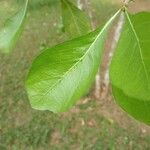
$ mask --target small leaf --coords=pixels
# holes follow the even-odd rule
[[[5,24],[4,28],[0,30],[0,51],[6,53],[10,52],[10,51],[15,45],[18,39],[19,38],[23,28],[23,25],[25,18],[27,10],[28,0],[26,0],[24,5],[13,17],[8,19]]]
[[[26,85],[27,90],[30,101],[33,108],[41,110],[49,110],[55,112],[63,112],[67,110],[74,105],[77,100],[88,90],[92,83],[99,67],[100,62],[102,55],[104,42],[109,28],[119,12],[119,10],[106,24],[103,28],[89,34],[58,45],[49,49],[47,49],[36,58],[33,63],[27,78]]]
[[[65,32],[69,35],[70,38],[72,38],[80,36],[90,32],[91,31],[91,27],[89,19],[83,11],[79,9],[72,3],[68,0],[61,0],[62,6],[62,16],[64,28]]]
[[[142,12],[134,15],[130,15],[126,12],[124,13],[125,19],[125,24],[124,24],[122,33],[115,52],[110,69],[110,76],[112,87],[113,92],[115,99],[117,102],[124,110],[137,119],[144,122],[148,124],[150,124],[150,47],[150,13],[148,12]]]

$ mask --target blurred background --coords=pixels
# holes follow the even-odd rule
[[[30,67],[33,60],[45,47],[49,47],[67,40],[69,39],[62,30],[61,8],[59,0],[30,0],[26,23],[24,31],[15,49],[9,54],[0,54],[0,150],[150,150],[150,127],[147,126],[135,120],[122,111],[120,107],[115,103],[111,95],[111,91],[106,92],[102,89],[100,94],[106,93],[105,96],[101,96],[98,98],[93,97],[93,91],[83,98],[68,112],[56,115],[48,111],[43,111],[33,110],[30,105],[27,96],[24,85],[24,82]],[[95,27],[95,28],[103,24],[114,14],[116,10],[122,6],[122,0],[81,0],[84,10],[88,14],[90,10],[92,14],[92,21]],[[20,0],[0,0],[0,28],[2,27],[5,20],[17,11],[20,6]],[[135,2],[131,3],[128,9],[134,12],[150,10],[150,0],[135,0]],[[110,47],[113,36],[113,34],[111,34],[106,43],[106,50]],[[71,0],[77,4],[79,3],[75,0]],[[88,2],[88,7],[86,6],[86,2]]]

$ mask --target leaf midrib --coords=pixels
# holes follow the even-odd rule
[[[143,59],[142,48],[141,47],[139,38],[133,25],[129,16],[127,12],[125,12],[127,18],[129,22],[129,23],[134,35],[135,35],[135,38],[137,42],[137,44],[139,48],[140,57],[142,62],[142,64],[146,77],[146,79],[148,83],[148,88],[150,88],[149,83],[149,81],[148,72],[147,72],[145,63]]]
[[[72,10],[68,4],[65,0],[62,1],[67,5],[67,6],[69,9],[69,10],[71,13],[73,19],[76,27],[79,34],[80,36],[82,33],[79,28],[78,25],[78,23],[77,23]]]
[[[97,40],[109,25],[115,18],[120,12],[120,10],[116,12],[116,13],[105,25],[97,36],[96,38],[86,52],[79,60],[79,61],[76,62],[69,70],[65,72],[62,76],[56,83],[52,85],[50,89],[45,93],[44,92],[43,96],[47,95],[50,91],[54,90],[54,86],[55,88],[59,82],[60,83],[67,75],[67,73],[68,75],[70,71],[71,72],[75,67],[76,66],[86,57],[87,54],[88,56],[88,52],[89,53],[91,48]]]
[[[14,25],[14,22],[13,24],[13,25],[11,25],[16,27],[16,30],[11,31],[11,37],[9,39],[8,43],[12,41],[12,38],[16,36],[19,30],[19,29],[21,26],[24,20],[24,18],[26,14],[28,2],[28,0],[26,0],[25,5],[25,6],[19,9],[22,9],[17,12],[17,13],[21,13],[19,11],[22,11],[23,8],[23,10],[22,14],[23,14],[21,19],[17,25],[18,26]],[[8,26],[4,26],[4,27],[0,32],[0,39],[3,35],[3,33],[4,35],[7,29],[9,31],[10,30]]]
[[[21,20],[18,25],[19,29],[18,27],[18,30],[16,30],[16,34],[17,33],[24,20],[27,10],[28,2],[28,0],[26,0],[24,8],[20,8],[23,9],[23,14],[22,12],[23,15]]]

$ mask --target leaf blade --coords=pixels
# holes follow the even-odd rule
[[[72,107],[75,103],[89,88],[94,79],[96,73],[98,69],[101,56],[102,56],[104,40],[107,35],[108,30],[111,25],[113,21],[119,13],[121,11],[118,11],[106,24],[103,28],[84,36],[61,44],[52,48],[46,50],[40,55],[34,61],[26,81],[26,86],[30,101],[32,107],[36,109],[43,110],[48,110],[52,111],[56,113],[59,112],[63,112],[67,110]]]
[[[87,15],[81,10],[78,8],[72,3],[68,0],[61,0],[62,8],[62,17],[65,31],[69,36],[70,38],[74,38],[85,34],[90,32],[91,31],[91,27],[90,22]]]
[[[6,21],[4,28],[0,30],[0,51],[4,53],[7,53],[13,48],[21,34],[23,26],[25,20],[26,12],[27,12],[28,0],[26,0],[24,5],[13,17]]]
[[[149,52],[150,36],[149,28],[150,22],[150,13],[148,12],[143,12],[133,15],[131,15],[126,12],[124,15],[125,15],[125,22],[121,36],[119,41],[110,67],[110,76],[113,93],[115,99],[120,106],[127,112],[132,116],[138,120],[139,120],[148,124],[150,124],[150,119],[149,115],[150,111],[150,84],[149,80],[150,76],[150,50]],[[147,26],[144,26],[146,22]]]

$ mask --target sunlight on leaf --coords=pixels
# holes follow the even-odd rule
[[[76,101],[88,91],[94,79],[100,64],[100,62],[103,52],[103,47],[108,31],[112,24],[112,23],[120,11],[118,11],[105,25],[102,29],[99,29],[87,35],[72,40],[61,44],[51,48],[47,49],[36,58],[33,63],[27,78],[26,82],[26,86],[28,94],[32,107],[39,110],[49,110],[55,112],[62,112],[66,111],[75,104]]]

